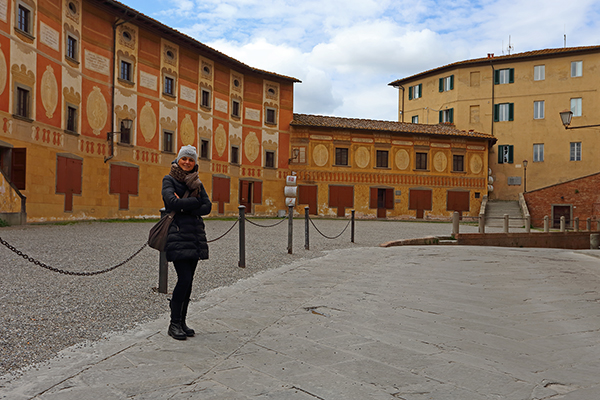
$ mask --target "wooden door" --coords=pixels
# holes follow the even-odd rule
[[[553,205],[552,213],[553,215],[553,227],[557,229],[560,228],[560,220],[563,215],[565,218],[565,225],[566,227],[570,226],[571,206],[569,205]]]
[[[387,217],[386,212],[386,203],[387,205],[386,196],[386,189],[379,188],[377,191],[377,218],[385,218]]]
[[[421,220],[424,216],[424,210],[432,210],[432,191],[424,189],[411,189],[409,192],[409,210],[416,210],[416,218]]]
[[[246,213],[252,213],[252,181],[240,180],[239,204],[246,207]]]
[[[308,205],[309,209],[309,214],[314,215],[318,215],[317,198],[317,185],[298,185],[298,204],[302,205],[303,204]]]

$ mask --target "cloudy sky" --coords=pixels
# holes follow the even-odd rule
[[[568,47],[600,45],[600,0],[507,0],[503,1],[475,0],[213,0],[120,0],[125,4],[222,52],[253,67],[301,79],[302,83],[295,85],[295,112],[346,117],[391,120],[397,120],[398,98],[397,89],[388,86],[389,82],[426,70],[461,60],[484,57],[489,53],[508,54],[509,36],[512,47],[511,54],[538,49],[563,47],[565,33]]]

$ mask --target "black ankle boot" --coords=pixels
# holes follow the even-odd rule
[[[186,323],[186,319],[189,302],[189,300],[185,302],[184,302],[182,307],[181,316],[181,327],[182,329],[188,337],[192,337],[195,336],[195,332],[192,328],[188,327]]]
[[[182,303],[175,302],[171,300],[170,302],[171,314],[171,319],[170,324],[168,330],[168,335],[178,340],[185,340],[187,337],[186,333],[183,331],[181,321],[181,312],[183,305]]]

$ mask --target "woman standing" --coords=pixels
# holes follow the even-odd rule
[[[181,148],[176,159],[172,164],[170,173],[163,178],[162,185],[162,195],[166,212],[176,211],[168,233],[167,243],[165,249],[167,260],[172,261],[176,270],[178,279],[170,303],[171,317],[168,334],[175,339],[184,340],[188,337],[194,336],[195,331],[186,325],[186,317],[192,289],[192,284],[195,271],[199,259],[208,259],[208,248],[202,216],[211,213],[212,204],[198,175],[197,156],[196,148],[187,144]]]

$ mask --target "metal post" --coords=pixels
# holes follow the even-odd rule
[[[508,233],[509,231],[509,216],[508,214],[504,214],[504,222],[503,220],[504,233]]]
[[[587,231],[591,231],[592,230],[591,225],[591,219],[589,216],[586,220],[586,229]]]
[[[526,233],[530,233],[531,225],[531,216],[529,215],[527,215],[526,220],[526,228],[525,226]]]
[[[579,232],[579,217],[575,217],[574,220],[574,232]]]
[[[309,251],[309,206],[305,206],[305,249]]]
[[[354,243],[355,235],[355,210],[352,210],[351,213],[351,243]]]
[[[159,254],[159,273],[158,292],[167,294],[168,280],[168,264],[166,256],[166,252],[162,251]],[[167,214],[166,209],[162,208],[160,211],[161,217],[162,218]]]
[[[293,233],[293,206],[289,206],[288,219],[289,217],[288,228],[288,254],[292,254]]]
[[[479,213],[479,233],[481,234],[485,233],[485,214],[481,213],[480,215]]]
[[[546,216],[544,216],[544,232],[549,232],[549,218],[546,214]]]
[[[245,253],[245,206],[241,205],[237,208],[239,208],[239,259],[238,266],[241,268],[246,268]]]
[[[452,217],[452,236],[454,236],[458,234],[459,232],[459,213],[456,211],[454,211]]]

